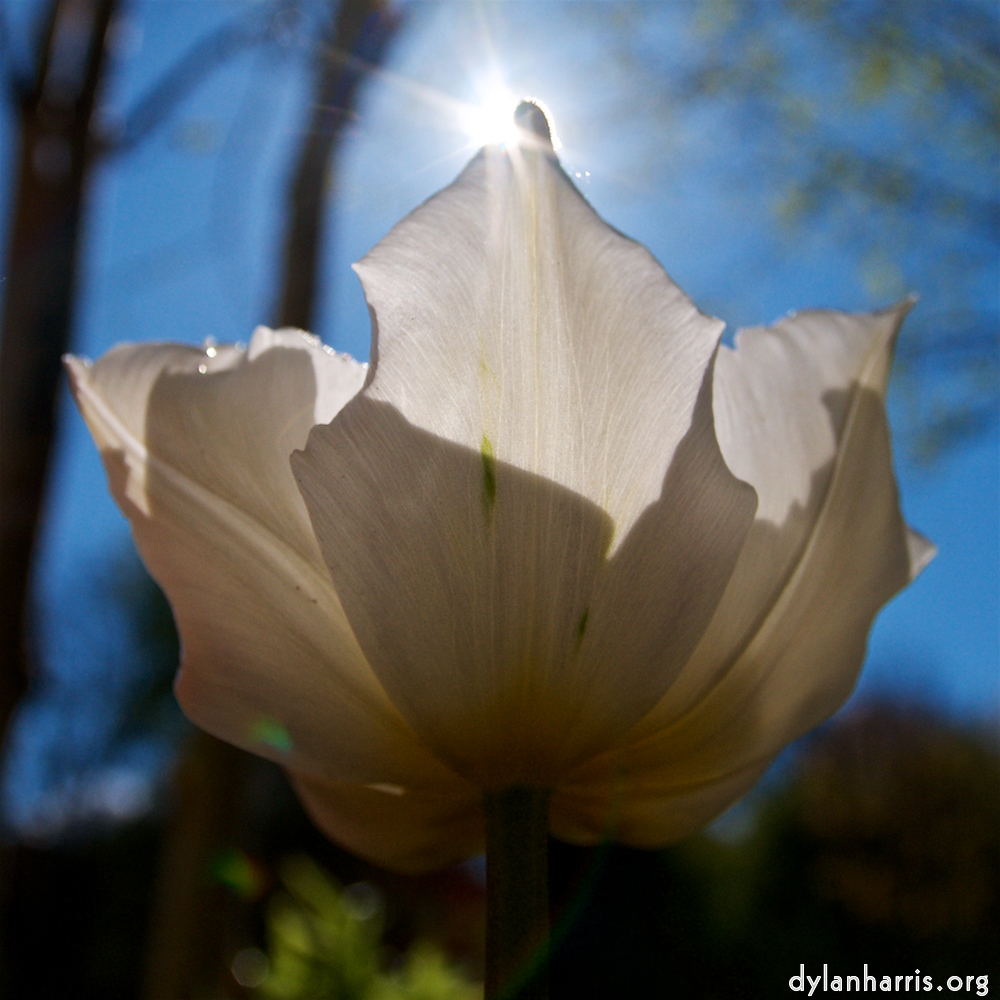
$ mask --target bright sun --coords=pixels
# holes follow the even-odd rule
[[[519,104],[526,100],[539,106],[545,114],[550,131],[553,148],[558,151],[562,146],[554,130],[551,111],[540,99],[526,95],[517,96],[502,83],[494,81],[476,88],[478,100],[460,105],[458,112],[459,124],[474,146],[494,145],[515,145],[518,141],[519,130],[514,120],[514,113]]]
[[[484,93],[479,103],[464,105],[459,112],[461,126],[475,145],[502,144],[514,142],[517,137],[517,129],[514,122],[514,112],[519,102],[518,98],[505,88],[495,87]]]

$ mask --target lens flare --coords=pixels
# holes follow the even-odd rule
[[[486,91],[479,103],[466,105],[459,110],[461,128],[477,146],[513,143],[517,141],[518,131],[514,121],[514,112],[519,102],[518,98],[512,93],[504,88],[495,87]]]
[[[228,848],[221,851],[211,858],[208,867],[209,874],[213,880],[226,886],[242,900],[251,902],[259,899],[268,888],[269,881],[267,873],[263,866],[244,852],[235,848]]]
[[[283,754],[290,753],[293,748],[292,739],[286,727],[276,720],[269,718],[260,718],[253,727],[251,735],[255,741]]]

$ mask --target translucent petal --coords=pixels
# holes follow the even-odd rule
[[[784,525],[759,517],[711,627],[672,688],[652,712],[633,729],[619,750],[594,760],[566,779],[569,785],[616,791],[620,814],[632,824],[634,843],[656,840],[655,824],[644,827],[639,815],[651,816],[647,804],[662,789],[662,812],[673,811],[682,825],[685,806],[669,789],[707,788],[714,782],[740,787],[735,777],[765,765],[783,746],[834,712],[851,692],[863,659],[868,631],[879,608],[911,579],[917,562],[929,559],[928,544],[905,527],[899,510],[883,397],[893,342],[906,307],[866,318],[811,313],[785,321],[777,332],[784,349],[746,352],[737,388],[722,383],[734,370],[721,368],[715,384],[720,401],[733,400],[757,375],[769,387],[767,401],[774,437],[737,432],[733,421],[722,445],[728,460],[739,446],[742,471],[762,494],[761,509],[774,516],[784,501],[787,513]],[[854,369],[810,361],[828,336],[835,352],[846,330],[867,330],[867,351],[857,350]],[[806,442],[812,433],[814,442],[797,453],[810,472],[781,475],[771,463],[772,447],[779,455],[796,453],[790,437]],[[829,438],[821,436],[815,414],[826,412],[832,428]],[[754,409],[743,401],[745,420],[754,420]],[[739,343],[737,358],[748,342],[749,331]],[[754,331],[752,336],[772,337],[772,331]],[[808,353],[797,348],[812,339]],[[807,495],[796,493],[811,482]]]
[[[883,397],[898,329],[913,303],[907,301],[892,309],[872,314],[848,314],[823,311],[796,313],[772,327],[739,331],[735,350],[720,349],[715,378],[715,416],[718,439],[728,465],[755,488],[760,498],[757,516],[715,616],[692,657],[664,699],[634,731],[638,738],[658,730],[682,713],[716,683],[761,626],[801,560],[827,502],[839,452],[845,447],[845,430],[852,404],[861,386]],[[887,476],[896,495],[888,443],[881,467],[872,469],[872,475]]]
[[[484,850],[484,822],[480,806],[481,795],[476,789],[458,782],[449,788],[435,791],[417,791],[391,786],[374,787],[331,782],[292,773],[293,786],[313,820],[326,836],[357,855],[386,868],[411,874],[434,870],[456,863]]]
[[[593,845],[609,839],[634,847],[654,849],[679,841],[703,828],[751,789],[767,768],[770,760],[700,784],[670,784],[667,774],[659,784],[650,782],[639,784],[622,775],[620,780],[610,777],[600,782],[591,781],[582,786],[567,783],[559,787],[552,798],[550,806],[552,836],[571,843]]]
[[[303,443],[318,414],[332,416],[361,385],[365,370],[351,360],[328,353],[301,333],[258,331],[247,356],[231,348],[214,348],[211,358],[202,350],[169,345],[120,346],[91,367],[74,358],[67,360],[74,394],[102,452],[114,496],[131,522],[136,542],[147,565],[170,599],[182,639],[182,666],[175,688],[185,711],[199,726],[233,743],[312,773],[351,780],[431,783],[448,777],[394,710],[363,658],[329,579],[288,464],[289,451]]]
[[[620,543],[645,508],[657,500],[674,452],[688,430],[703,377],[724,325],[701,314],[645,248],[621,235],[599,218],[552,157],[520,148],[486,147],[451,185],[408,216],[356,266],[376,322],[373,339],[374,380],[367,390],[368,399],[391,403],[410,424],[475,452],[487,446],[494,460],[558,483],[608,512],[614,527],[613,549]]]
[[[467,779],[483,787],[553,781],[570,765],[607,747],[654,704],[687,659],[712,615],[752,521],[755,497],[722,462],[712,426],[711,367],[718,324],[701,316],[646,252],[601,222],[550,158],[522,151],[510,158],[487,149],[454,184],[401,223],[359,266],[377,328],[377,364],[371,384],[327,427],[316,427],[293,467],[340,597],[369,662],[403,715],[428,745]]]

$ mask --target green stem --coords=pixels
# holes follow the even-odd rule
[[[548,1000],[549,940],[547,836],[549,790],[527,787],[515,787],[485,794],[487,881],[486,1000]]]

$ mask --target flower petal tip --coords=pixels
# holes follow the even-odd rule
[[[938,552],[937,546],[931,541],[920,533],[911,528],[907,527],[906,532],[906,539],[909,558],[911,582],[916,579],[936,556]]]
[[[554,155],[554,147],[550,125],[544,110],[536,100],[526,99],[520,102],[514,112],[514,120],[519,132],[520,144],[537,148],[550,155]]]
[[[90,359],[67,353],[61,356],[61,360],[64,366],[71,378],[81,378],[85,376],[87,372],[91,367],[92,363]]]

